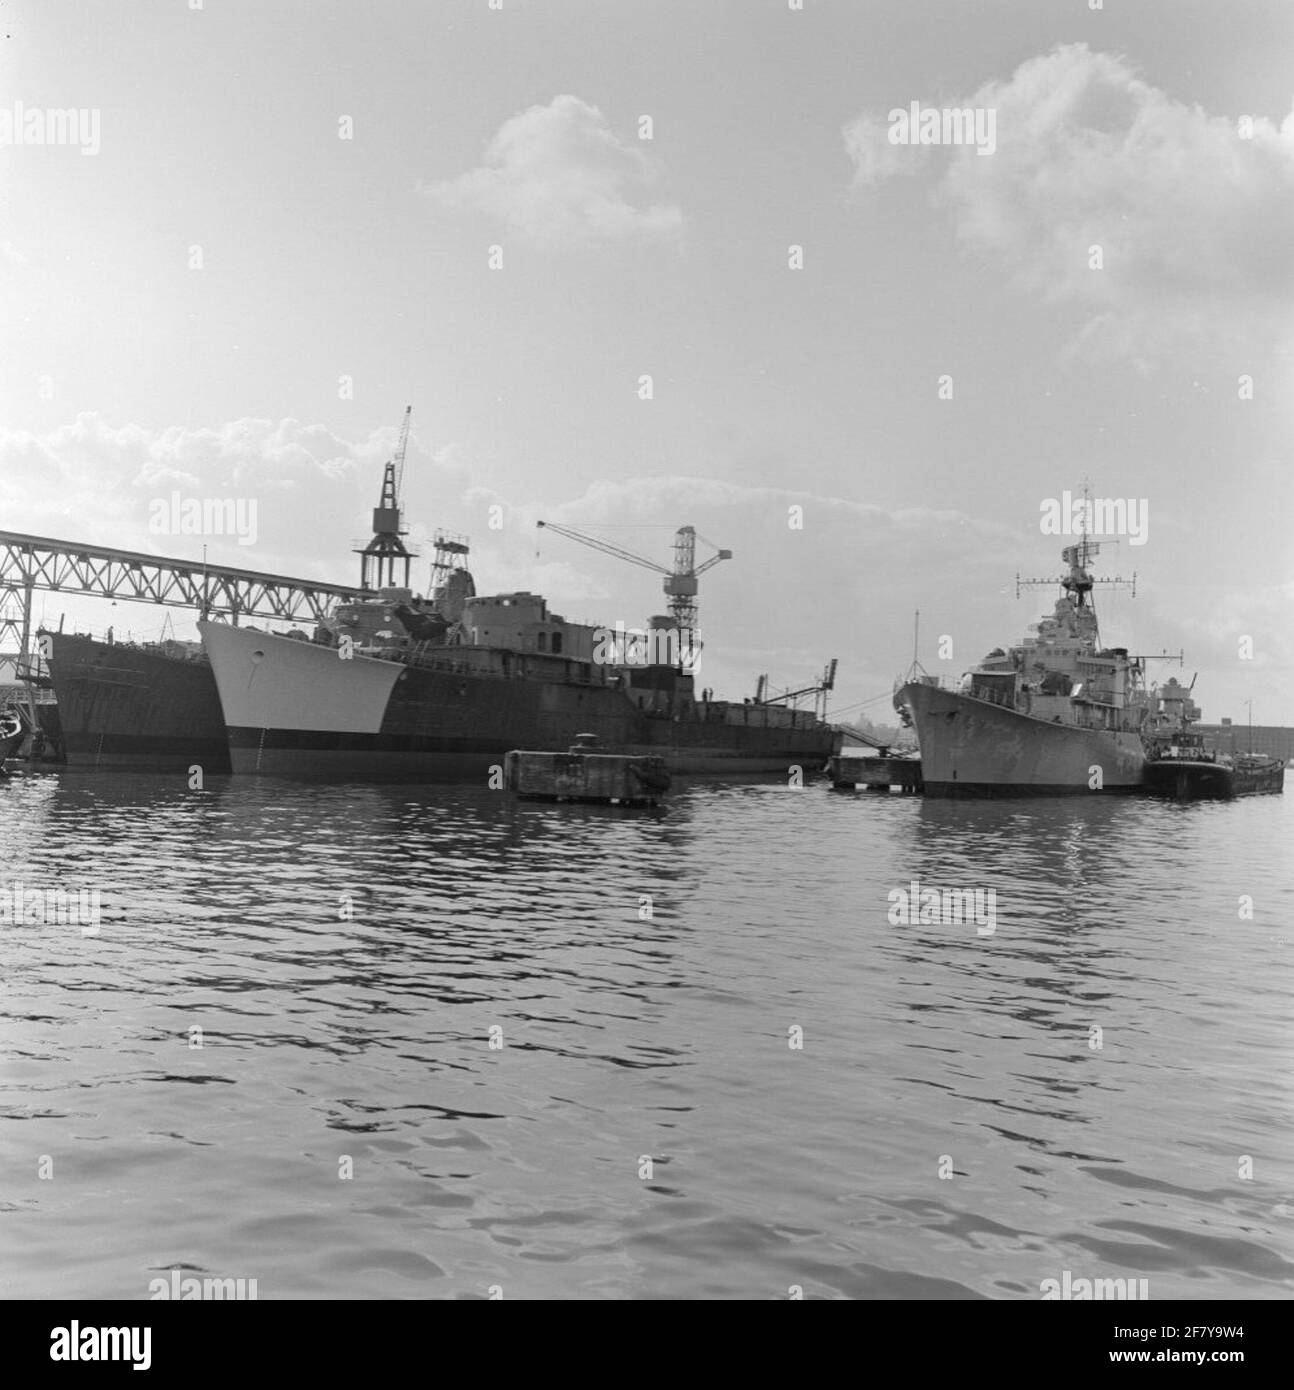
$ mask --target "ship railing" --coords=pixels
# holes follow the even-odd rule
[[[515,651],[508,649],[458,648],[424,640],[408,648],[391,649],[381,653],[382,659],[397,661],[413,668],[455,675],[471,675],[504,680],[516,678],[527,669],[527,663],[531,663],[532,674],[539,674],[556,683],[589,687],[606,683],[593,681],[589,663],[573,657],[554,657],[549,654]],[[506,666],[500,661],[496,663],[458,658],[449,654],[459,651],[497,651],[510,658]],[[533,667],[536,661],[547,665],[548,669]]]

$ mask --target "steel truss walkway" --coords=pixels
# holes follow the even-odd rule
[[[31,593],[36,589],[196,609],[207,613],[228,615],[235,623],[244,617],[317,623],[335,600],[354,600],[362,595],[361,589],[222,566],[0,531],[0,593],[18,597],[29,611]]]

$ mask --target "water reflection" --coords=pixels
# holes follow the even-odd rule
[[[165,779],[65,775],[17,779],[4,789],[3,862],[14,878],[99,885],[106,910],[98,937],[56,927],[8,927],[1,1029],[7,1097],[0,1133],[21,1172],[56,1154],[61,1183],[15,1188],[0,1273],[18,1272],[26,1291],[144,1296],[150,1271],[170,1262],[261,1279],[262,1296],[476,1296],[498,1281],[514,1296],[776,1296],[798,1282],[811,1294],[1036,1297],[1040,1279],[1105,1260],[1153,1278],[1152,1295],[1288,1296],[1288,1220],[1275,1215],[1294,1183],[1287,1133],[1289,953],[1270,943],[1294,901],[1284,866],[1289,823],[1283,803],[1184,808],[1120,798],[978,803],[832,795],[820,787],[682,786],[660,815],[520,803],[478,788],[336,788],[212,779],[201,793]],[[890,922],[888,893],[910,883],[996,890],[996,926]],[[1254,1181],[1236,1180],[1237,1154],[1260,1155]],[[1240,894],[1260,904],[1259,920],[1237,918]]]

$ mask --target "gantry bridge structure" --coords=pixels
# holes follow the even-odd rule
[[[0,651],[15,641],[24,667],[29,665],[31,649],[31,613],[33,592],[41,590],[194,609],[205,616],[223,615],[236,624],[244,618],[317,623],[335,601],[360,599],[366,592],[361,589],[195,561],[78,543],[0,530]]]

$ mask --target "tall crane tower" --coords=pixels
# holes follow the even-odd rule
[[[389,587],[409,587],[410,567],[413,555],[403,541],[408,529],[403,523],[400,502],[412,411],[412,406],[407,406],[396,451],[391,461],[386,462],[379,505],[373,511],[373,536],[363,548],[355,551],[361,555],[361,588],[368,591]],[[397,585],[397,568],[403,565],[403,583]]]
[[[691,633],[697,626],[698,577],[721,561],[731,559],[733,551],[712,546],[716,554],[696,565],[696,548],[697,534],[694,527],[686,526],[677,529],[674,542],[674,563],[672,569],[603,539],[566,526],[541,520],[536,523],[537,528],[546,528],[609,555],[652,570],[665,576],[663,587],[670,613],[681,631]]]

